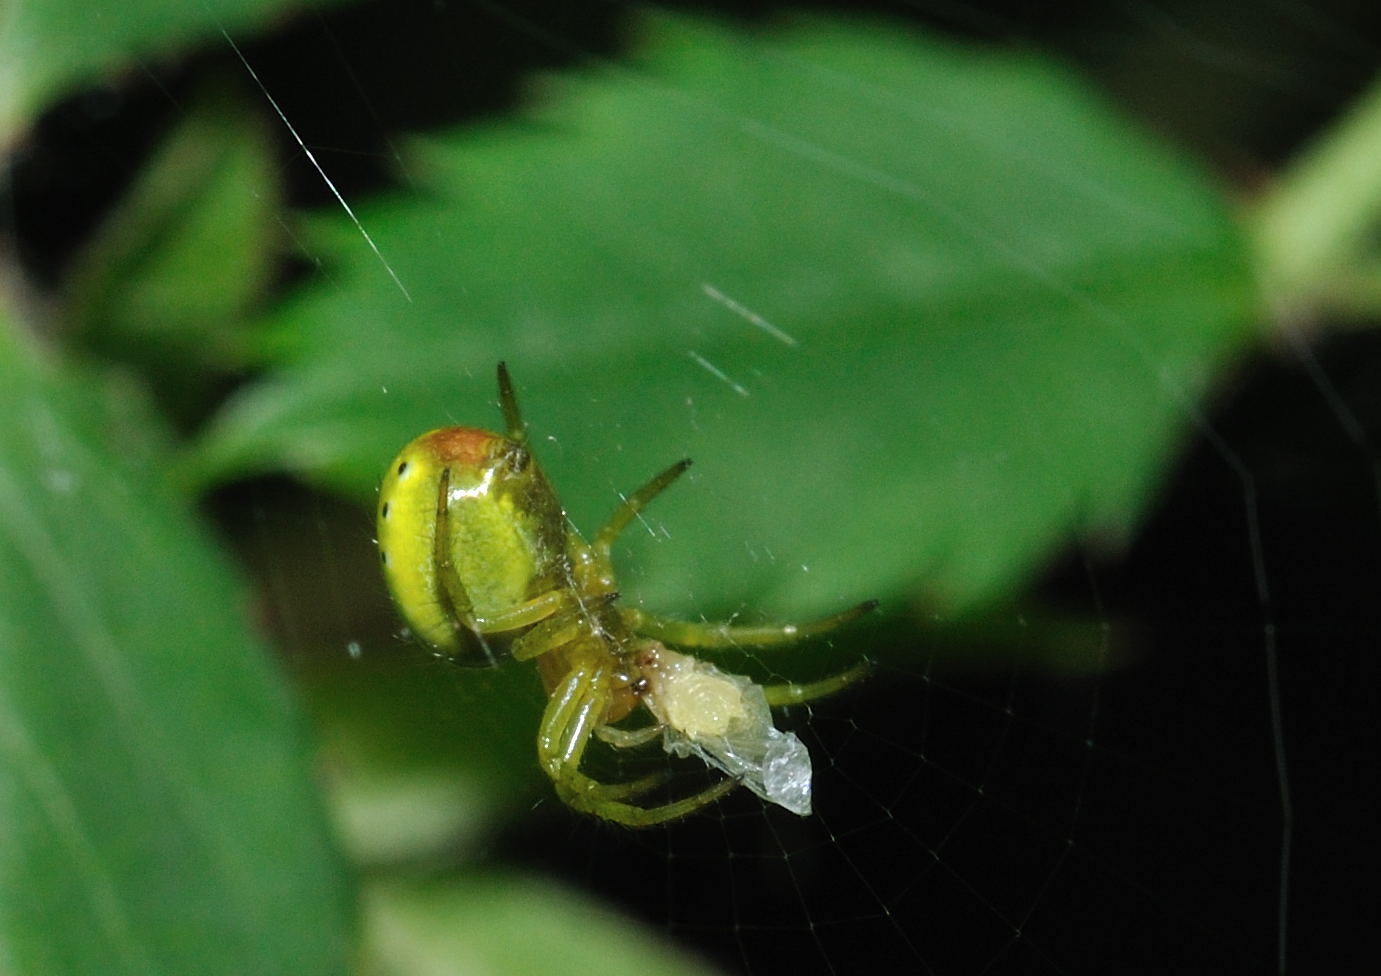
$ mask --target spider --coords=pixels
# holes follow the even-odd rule
[[[611,559],[613,542],[642,509],[689,468],[689,459],[673,464],[625,499],[589,543],[569,523],[557,497],[526,443],[526,430],[507,368],[500,362],[496,375],[506,435],[464,426],[428,431],[402,448],[382,480],[377,515],[378,541],[383,571],[395,603],[412,632],[441,655],[463,665],[494,665],[503,656],[535,662],[549,698],[537,735],[538,758],[560,798],[573,809],[629,826],[647,826],[680,818],[711,803],[740,784],[800,815],[810,814],[811,774],[809,754],[797,737],[774,728],[769,708],[833,694],[868,673],[867,661],[820,681],[761,686],[671,647],[697,649],[788,644],[832,631],[874,609],[873,600],[811,623],[757,626],[679,621],[620,606]],[[665,774],[619,782],[602,782],[582,772],[582,759],[593,734],[617,749],[634,748],[662,736],[664,750],[679,756],[695,755],[728,775],[698,793],[648,807],[636,802],[665,783]],[[616,726],[641,706],[653,716],[651,724],[631,729]]]

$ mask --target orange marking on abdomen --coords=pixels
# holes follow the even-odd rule
[[[499,435],[481,429],[465,427],[448,427],[431,432],[425,439],[428,445],[443,462],[457,462],[477,466],[483,464],[490,456],[493,443],[503,439]]]

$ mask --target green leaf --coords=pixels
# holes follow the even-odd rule
[[[109,410],[101,383],[39,361],[7,322],[0,321],[0,627],[0,969],[15,974],[331,973],[343,971],[348,951],[351,897],[310,774],[300,714],[264,649],[246,627],[247,594],[182,499],[166,484],[166,461],[128,407]]]
[[[375,884],[365,891],[367,973],[485,973],[497,976],[560,972],[564,976],[641,976],[651,973],[668,976],[710,976],[712,968],[651,938],[647,930],[580,894],[545,879],[505,875],[466,875],[450,883]]]
[[[1358,98],[1341,118],[1325,129],[1253,203],[1249,216],[1255,234],[1261,276],[1269,290],[1272,306],[1283,311],[1283,319],[1336,317],[1339,312],[1370,323],[1381,309],[1376,282],[1378,253],[1376,229],[1381,220],[1381,111],[1381,80],[1377,80]]]
[[[816,21],[758,34],[660,15],[646,20],[638,61],[551,80],[527,120],[437,134],[410,147],[414,194],[354,203],[381,259],[340,211],[314,215],[304,232],[309,257],[324,264],[322,279],[287,303],[264,336],[272,371],[231,404],[188,465],[205,483],[278,468],[367,497],[392,452],[418,432],[450,422],[495,427],[493,363],[510,362],[539,452],[577,525],[591,532],[618,498],[680,455],[698,464],[630,535],[631,591],[664,610],[718,612],[765,604],[778,613],[824,612],[858,597],[924,594],[948,609],[968,608],[1008,590],[1078,531],[1124,537],[1167,466],[1215,369],[1244,342],[1257,301],[1241,237],[1219,193],[1197,169],[1112,112],[1068,73],[1038,56],[957,45],[888,25]]]
[[[0,8],[0,149],[4,149],[49,102],[103,72],[134,69],[144,59],[171,55],[195,42],[282,18],[286,13],[324,4],[325,0],[124,0],[119,3],[92,3],[81,0],[7,0]]]
[[[322,742],[321,757],[333,811],[352,863],[372,867],[425,862],[430,858],[454,858],[459,850],[487,839],[498,818],[539,801],[558,802],[538,763],[535,741],[544,702],[539,681],[531,668],[461,669],[434,659],[423,662],[397,644],[372,650],[360,660],[313,669],[306,677],[308,698]]]
[[[160,389],[183,401],[206,396],[209,370],[237,367],[243,356],[238,328],[272,273],[278,224],[273,163],[267,137],[257,119],[228,94],[207,90],[193,99],[186,115],[74,263],[67,280],[66,313],[72,330],[90,348],[145,369]]]

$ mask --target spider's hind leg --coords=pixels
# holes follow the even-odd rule
[[[725,779],[691,796],[659,806],[643,807],[623,801],[661,786],[661,775],[646,777],[623,784],[604,784],[581,772],[579,768],[589,741],[608,703],[607,672],[582,668],[572,672],[554,691],[542,720],[538,738],[539,758],[563,802],[574,809],[629,826],[650,826],[685,816],[711,803],[737,786],[737,779]]]

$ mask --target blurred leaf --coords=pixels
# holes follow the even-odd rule
[[[286,13],[324,4],[330,0],[129,0],[118,3],[92,3],[81,0],[9,0],[0,7],[0,151],[7,147],[46,104],[104,71],[131,69],[144,58],[168,56],[197,41],[282,18]]]
[[[1329,125],[1255,202],[1249,214],[1259,255],[1260,274],[1274,306],[1292,314],[1279,317],[1292,323],[1304,314],[1321,319],[1316,310],[1321,307],[1334,316],[1339,312],[1370,322],[1381,312],[1376,265],[1381,256],[1376,231],[1381,222],[1381,91],[1380,76],[1340,119]]]
[[[440,134],[412,146],[416,194],[354,203],[384,262],[338,210],[314,216],[304,234],[309,257],[325,264],[321,280],[286,304],[264,339],[274,371],[231,404],[189,463],[192,476],[209,482],[279,468],[368,497],[387,458],[412,435],[449,422],[495,427],[493,362],[510,361],[541,456],[576,523],[589,532],[624,493],[682,454],[697,458],[695,473],[656,505],[629,543],[634,592],[668,611],[721,611],[765,603],[777,612],[820,612],[856,598],[925,592],[950,608],[970,607],[1009,588],[1077,530],[1125,535],[1161,476],[1213,372],[1243,341],[1256,301],[1239,230],[1201,173],[1113,114],[1067,73],[1034,56],[955,45],[886,25],[815,21],[758,35],[660,15],[647,20],[640,59],[550,81],[531,120]]]
[[[514,812],[515,805],[557,801],[538,764],[535,741],[544,701],[537,677],[531,668],[513,667],[489,670],[463,670],[435,659],[425,664],[393,647],[355,662],[314,669],[305,677],[310,701],[322,742],[322,757],[337,824],[353,863],[370,866],[421,862],[444,853],[448,856],[486,836],[498,817]]]
[[[160,389],[182,400],[206,395],[207,369],[231,367],[243,357],[233,326],[242,321],[273,270],[278,204],[270,149],[259,121],[228,95],[207,92],[193,102],[192,108],[78,258],[68,279],[68,315],[87,344],[114,358],[144,366]]]
[[[136,416],[129,408],[107,409],[100,384],[38,361],[7,322],[0,322],[0,625],[0,952],[6,973],[326,973],[343,971],[348,949],[350,901],[342,864],[332,846],[308,767],[302,725],[291,698],[241,616],[247,596],[184,502],[170,490],[153,440],[126,428]]]
[[[560,973],[564,976],[644,976],[709,976],[712,968],[652,938],[645,928],[548,879],[513,876],[483,875],[458,878],[454,884],[375,884],[365,891],[367,973],[456,974],[484,973],[493,976]]]

